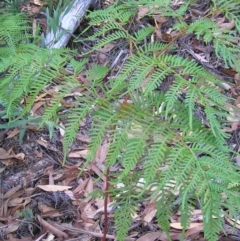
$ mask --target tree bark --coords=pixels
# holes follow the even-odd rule
[[[74,2],[70,10],[68,12],[67,10],[67,6],[61,14],[59,20],[59,26],[57,30],[55,34],[52,29],[47,33],[45,41],[45,44],[47,48],[61,48],[66,46],[73,33],[75,30],[79,25],[85,13],[89,7],[93,0],[73,0]]]

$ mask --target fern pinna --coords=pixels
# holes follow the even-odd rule
[[[86,165],[94,158],[98,148],[105,139],[109,144],[106,160],[106,169],[117,164],[121,166],[119,173],[110,173],[110,195],[115,201],[116,208],[115,215],[116,230],[118,240],[124,240],[137,209],[138,203],[142,200],[151,200],[156,203],[157,211],[156,215],[160,228],[168,234],[169,240],[170,218],[177,205],[181,214],[181,224],[183,228],[183,236],[190,223],[191,212],[195,206],[199,206],[203,213],[204,233],[206,240],[216,241],[222,228],[223,216],[231,215],[235,217],[239,214],[240,200],[236,186],[239,182],[238,168],[231,163],[231,151],[226,142],[227,135],[221,130],[228,114],[224,105],[230,101],[221,91],[221,81],[207,71],[197,62],[176,55],[177,51],[176,39],[167,44],[151,40],[156,28],[142,25],[140,29],[132,27],[140,8],[147,8],[147,18],[151,18],[157,14],[174,19],[172,29],[176,30],[179,37],[185,34],[194,35],[203,42],[213,44],[215,55],[227,66],[235,65],[239,69],[237,48],[233,44],[236,38],[230,30],[224,31],[208,17],[188,23],[182,17],[188,9],[195,4],[191,2],[185,2],[176,7],[171,5],[171,0],[141,0],[139,1],[120,1],[104,10],[96,11],[88,13],[89,28],[95,28],[95,33],[84,40],[96,42],[93,52],[109,43],[121,40],[130,50],[130,56],[114,78],[105,79],[111,70],[105,67],[95,65],[87,72],[88,86],[80,85],[75,76],[82,71],[85,62],[71,61],[71,53],[62,49],[58,52],[41,49],[35,46],[27,49],[26,54],[18,55],[21,40],[17,41],[17,48],[11,47],[19,61],[12,62],[4,56],[0,72],[5,74],[0,86],[1,100],[7,110],[7,115],[11,117],[13,108],[18,107],[27,113],[37,95],[48,82],[54,84],[55,78],[62,78],[61,90],[47,107],[43,116],[43,121],[57,120],[59,107],[62,98],[74,88],[80,86],[87,89],[87,93],[83,93],[81,97],[76,96],[72,103],[73,108],[69,109],[64,116],[67,120],[63,145],[66,160],[69,146],[74,139],[82,119],[88,114],[93,119],[90,134],[91,140]],[[214,0],[212,4],[212,15],[219,11],[235,20],[236,30],[240,27],[234,9],[239,3],[233,0],[226,9],[225,2]],[[68,66],[69,73],[65,77],[60,71]],[[19,104],[22,97],[27,98],[27,106]],[[34,58],[28,53],[32,49],[38,53]],[[39,79],[37,86],[31,83],[33,79]],[[81,42],[87,30],[79,36]]]

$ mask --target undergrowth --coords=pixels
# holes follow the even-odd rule
[[[183,17],[195,1],[187,1],[177,6],[172,6],[169,0],[141,0],[139,1],[120,1],[106,9],[88,13],[89,27],[79,38],[80,41],[93,41],[95,47],[90,51],[95,51],[109,43],[124,39],[128,44],[131,55],[115,77],[107,78],[115,70],[97,65],[87,71],[88,85],[77,82],[77,76],[85,67],[85,60],[80,62],[73,59],[74,53],[68,50],[50,50],[37,47],[36,40],[32,36],[26,20],[22,15],[5,15],[0,28],[1,73],[0,92],[0,104],[5,108],[4,116],[10,123],[28,116],[37,97],[44,92],[47,93],[45,86],[49,84],[58,86],[50,103],[45,107],[40,126],[49,121],[57,123],[60,118],[67,118],[63,143],[64,159],[67,158],[68,149],[75,137],[80,123],[86,115],[90,115],[93,122],[90,132],[91,141],[86,164],[93,160],[99,147],[107,137],[109,145],[106,160],[106,169],[118,163],[122,166],[118,173],[110,174],[110,195],[116,202],[115,220],[118,240],[124,240],[140,200],[151,200],[156,203],[157,211],[156,216],[161,229],[169,235],[171,216],[178,203],[184,235],[190,223],[191,211],[197,206],[201,208],[203,215],[204,235],[207,240],[216,241],[219,233],[223,228],[223,216],[238,217],[240,209],[240,194],[232,186],[240,181],[238,169],[231,161],[231,149],[226,145],[227,134],[222,131],[229,113],[225,108],[230,101],[222,92],[222,83],[217,77],[211,74],[197,62],[176,55],[177,40],[186,35],[192,35],[206,44],[212,44],[216,57],[227,67],[234,67],[239,70],[239,51],[236,42],[240,40],[234,33],[240,31],[239,12],[235,10],[240,8],[238,1],[211,1],[210,12],[189,24]],[[176,37],[168,43],[150,41],[154,35],[155,26],[144,26],[140,29],[132,28],[130,24],[136,20],[139,8],[149,8],[146,18],[151,19],[156,15],[173,18],[172,28],[176,33]],[[76,88],[82,88],[88,90],[79,97],[76,96],[64,117],[59,115],[62,99]],[[234,21],[235,31],[221,28],[213,20],[219,13]],[[170,76],[173,81],[168,90],[162,91],[161,87]],[[90,28],[94,28],[96,33],[83,40],[84,33]]]

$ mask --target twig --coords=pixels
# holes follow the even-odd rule
[[[125,53],[126,53],[126,50],[121,50],[118,55],[115,59],[111,66],[111,69],[113,69],[117,64],[121,56]]]
[[[75,231],[79,233],[82,233],[90,235],[94,237],[101,238],[103,237],[103,234],[95,232],[89,231],[83,229],[70,227],[67,226],[67,229],[73,231]],[[56,223],[50,223],[54,226],[60,228],[60,230],[65,230],[65,227],[62,225],[60,225]],[[113,235],[106,235],[106,238],[109,239],[114,239],[117,238]],[[73,239],[68,239],[70,240],[66,240],[66,241],[75,240]]]

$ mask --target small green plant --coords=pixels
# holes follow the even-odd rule
[[[34,43],[39,41],[30,34],[31,29],[27,19],[21,14],[14,15],[10,14],[5,14],[0,17],[2,24],[0,30],[0,49],[1,53],[0,58],[1,62],[0,67],[0,72],[2,76],[0,83],[1,94],[0,103],[4,110],[0,112],[1,118],[8,122],[0,125],[1,129],[16,127],[20,127],[21,131],[19,137],[21,141],[28,125],[34,125],[47,126],[51,137],[54,125],[51,119],[57,124],[57,113],[61,99],[75,87],[79,85],[75,77],[83,68],[85,62],[77,62],[72,59],[73,52],[66,50],[52,50],[40,48]],[[63,77],[61,71],[67,64],[71,65],[73,63],[70,73],[72,72],[67,81],[59,90],[46,110],[45,115],[41,117],[29,116],[33,104],[38,94],[44,91],[46,85],[49,84],[55,85],[54,80]],[[24,104],[21,103],[24,98]]]
[[[147,43],[154,31],[154,27],[131,28],[127,26],[135,19],[140,7],[149,8],[148,19],[157,14],[174,19],[172,29],[178,32],[178,36],[191,34],[201,41],[213,44],[215,56],[227,66],[235,66],[238,71],[240,67],[238,63],[239,51],[234,44],[237,38],[230,30],[223,30],[207,16],[189,24],[182,17],[194,1],[186,1],[174,10],[170,0],[146,0],[132,1],[118,1],[107,9],[88,13],[89,28],[99,26],[96,32],[86,40],[96,42],[93,51],[109,43],[124,39],[128,44],[132,55],[124,65],[116,77],[107,79],[111,69],[96,65],[87,71],[88,85],[77,83],[76,76],[83,70],[85,61],[79,62],[73,59],[73,53],[66,50],[50,50],[37,48],[29,34],[26,20],[20,14],[1,21],[14,21],[19,18],[17,27],[13,24],[0,26],[1,58],[0,72],[3,76],[0,85],[0,96],[8,118],[14,121],[29,113],[37,95],[44,90],[46,84],[55,84],[54,79],[59,78],[64,80],[50,104],[45,109],[42,119],[42,124],[47,121],[57,122],[60,101],[76,87],[86,88],[88,92],[84,92],[80,98],[76,96],[72,103],[74,107],[69,109],[65,116],[67,120],[63,145],[65,160],[70,145],[74,139],[80,123],[86,115],[90,114],[93,122],[90,132],[91,141],[86,165],[94,158],[99,147],[107,135],[109,144],[106,160],[106,169],[118,163],[123,167],[116,176],[110,173],[110,187],[109,194],[116,202],[115,220],[118,240],[124,240],[136,209],[140,200],[153,199],[158,210],[156,216],[161,229],[169,235],[171,217],[177,201],[181,215],[181,224],[183,228],[183,236],[189,225],[192,210],[197,204],[202,209],[205,238],[210,241],[216,241],[219,233],[222,229],[223,216],[233,215],[235,218],[240,212],[240,196],[238,191],[232,187],[239,183],[240,177],[237,167],[231,163],[231,149],[226,145],[227,134],[222,131],[223,124],[227,123],[226,118],[229,114],[224,105],[229,102],[228,98],[220,92],[221,81],[207,71],[196,62],[176,56],[174,41],[169,44],[159,42]],[[212,1],[210,16],[220,12],[230,19],[234,19],[236,28],[239,32],[240,26],[236,10],[239,2],[232,0],[227,3],[222,1]],[[173,80],[167,91],[158,90],[170,76]],[[61,72],[69,63],[71,67],[67,76]],[[16,107],[23,109],[18,116],[13,115]],[[24,105],[20,102],[23,98],[27,100]],[[196,109],[200,109],[201,117],[197,114]]]
[[[20,9],[21,3],[24,1],[20,0],[5,0],[4,4],[5,2],[4,7],[6,8],[9,13],[19,13],[20,11]]]
[[[32,210],[28,208],[29,209],[23,210],[21,211],[19,215],[20,218],[24,218],[31,221],[34,217]]]
[[[4,121],[6,121],[6,123],[2,124],[0,124],[0,129],[18,128],[20,129],[19,134],[19,143],[22,144],[23,139],[27,129],[29,126],[38,128],[42,122],[42,118],[39,116],[27,116],[24,118],[17,119],[9,122],[7,117],[4,113],[4,111],[0,111],[0,118]],[[49,137],[52,138],[54,131],[55,128],[60,128],[54,122],[50,121],[47,121],[41,125],[46,127],[48,127],[47,128],[49,132]]]
[[[47,24],[48,28],[47,32],[51,32],[54,34],[56,43],[61,37],[65,33],[62,31],[59,31],[59,27],[62,30],[63,30],[62,24],[63,25],[64,25],[63,20],[64,16],[68,14],[74,3],[74,1],[66,0],[59,0],[55,8],[54,3],[51,2],[51,4],[49,3],[47,8],[46,11]],[[69,30],[65,29],[66,32]]]
[[[55,12],[58,8],[58,12],[60,10],[62,10],[72,1],[68,0],[52,0],[50,1],[43,1],[44,5],[48,6],[47,7],[47,9],[46,9],[50,15],[54,14],[54,10]]]

